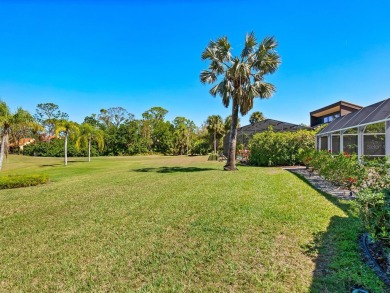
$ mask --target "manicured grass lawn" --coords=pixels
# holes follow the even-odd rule
[[[0,291],[105,292],[159,291],[168,292],[349,292],[359,285],[373,292],[381,292],[383,285],[361,261],[356,239],[361,229],[352,203],[333,199],[312,189],[306,182],[287,171],[277,168],[240,167],[239,172],[223,172],[222,163],[208,162],[206,157],[121,157],[95,158],[89,163],[81,158],[73,159],[65,168],[60,158],[39,158],[11,156],[2,174],[23,174],[46,173],[52,181],[47,185],[9,190],[0,190]]]

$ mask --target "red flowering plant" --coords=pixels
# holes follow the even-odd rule
[[[330,152],[319,152],[315,161],[313,165],[320,175],[324,177],[327,180],[350,191],[356,191],[361,183],[365,175],[365,169],[358,161],[356,155],[352,155],[343,153],[338,155],[335,155]]]

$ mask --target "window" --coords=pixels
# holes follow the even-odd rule
[[[363,137],[363,155],[367,156],[378,157],[385,156],[385,125],[384,121],[379,123],[376,123],[368,125],[364,128]]]
[[[347,130],[346,130],[343,135],[343,151],[351,154],[353,153],[357,154],[358,152],[358,137],[357,132],[358,134],[358,129],[356,128],[352,128]]]
[[[337,133],[333,134],[332,135],[332,153],[337,154],[339,154],[340,150],[340,135]]]

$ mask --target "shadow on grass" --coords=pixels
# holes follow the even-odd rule
[[[60,163],[56,163],[54,164],[43,164],[39,166],[42,167],[54,167],[63,165],[63,162],[62,164]]]
[[[159,167],[157,168],[144,168],[132,170],[132,171],[137,172],[147,172],[166,173],[171,173],[184,172],[184,173],[208,171],[214,171],[218,169],[208,168],[188,167]]]
[[[45,164],[40,165],[40,167],[51,167],[64,166],[64,162],[60,162],[62,163]],[[68,164],[79,163],[90,163],[87,160],[83,161],[84,160],[68,160]]]
[[[359,237],[361,233],[361,223],[351,201],[343,200],[315,188],[301,175],[291,172],[298,178],[310,186],[345,213],[348,217],[333,216],[330,221],[326,231],[314,234],[312,242],[302,247],[305,254],[312,257],[315,264],[310,292],[351,292],[355,289],[364,289],[370,292],[387,292],[384,285],[379,279],[375,277],[370,268],[364,264],[358,242]]]

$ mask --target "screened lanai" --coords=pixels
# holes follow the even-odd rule
[[[253,136],[254,134],[263,132],[267,130],[272,126],[273,131],[277,132],[290,131],[296,131],[302,129],[309,129],[309,127],[304,126],[286,122],[284,122],[272,119],[266,119],[256,123],[244,126],[237,129],[237,145],[242,144],[245,148],[249,141]],[[229,146],[229,132],[224,138],[224,154],[227,155]]]
[[[379,157],[390,156],[390,98],[363,108],[357,111],[336,119],[329,124],[316,135],[316,148],[319,150],[329,150],[336,154],[342,152],[353,153],[357,154],[359,158],[363,156],[372,158]]]

